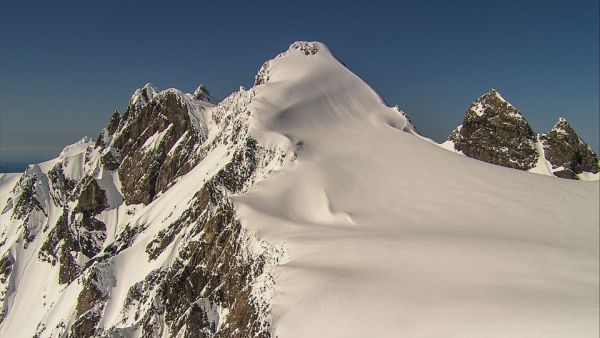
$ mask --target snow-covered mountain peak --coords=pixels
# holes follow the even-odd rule
[[[323,43],[319,42],[297,41],[293,43],[289,47],[288,51],[296,50],[300,51],[306,55],[314,55],[318,52],[320,51],[324,51],[329,52],[329,50]]]
[[[320,42],[297,41],[292,43],[286,51],[280,53],[273,58],[265,62],[261,67],[255,78],[255,85],[259,85],[268,82],[270,79],[270,72],[271,64],[277,61],[281,63],[283,59],[287,63],[293,64],[293,66],[299,73],[303,73],[306,69],[311,67],[316,59],[322,59],[320,60],[331,59],[337,62],[337,61],[326,45]]]
[[[555,124],[552,128],[550,132],[552,132],[552,131],[564,134],[576,134],[575,130],[572,127],[564,117],[559,117],[558,121]]]
[[[52,337],[257,337],[374,336],[381,337],[437,335],[454,336],[568,336],[573,332],[597,337],[598,231],[597,183],[575,184],[500,168],[445,152],[417,134],[403,109],[387,106],[377,93],[336,59],[322,43],[300,41],[262,66],[255,87],[239,90],[215,105],[198,98],[209,91],[201,87],[193,95],[172,88],[160,91],[150,84],[137,90],[123,115],[115,112],[94,145],[86,139],[66,148],[58,158],[32,166],[23,174],[0,174],[0,336]],[[534,136],[524,119],[511,119],[498,92],[479,99],[486,108],[480,116],[469,113],[455,137],[461,150],[501,165],[527,168]],[[561,148],[564,139],[548,137],[549,150]]]
[[[492,111],[503,114],[508,115],[513,118],[522,118],[521,113],[509,102],[502,96],[498,90],[492,88],[492,89],[482,95],[474,102],[473,102],[469,108],[469,111],[475,116],[479,117],[484,116],[485,113],[491,110]]]
[[[207,108],[211,108],[215,106],[214,100],[209,94],[205,86],[201,85],[202,88],[197,89],[195,94],[200,98],[195,98],[193,94],[187,94],[175,88],[170,88],[163,90],[159,90],[151,84],[147,84],[143,88],[136,90],[131,100],[127,111],[124,116],[126,121],[132,121],[142,110],[156,110],[157,113],[167,118],[167,119],[180,121],[185,124],[188,119],[194,128],[204,134],[208,133],[205,118],[203,111]],[[150,121],[142,119],[143,124]]]
[[[154,98],[158,91],[155,86],[150,83],[146,83],[144,86],[136,90],[133,94],[129,102],[129,105],[134,107],[142,105],[146,103]]]
[[[212,104],[216,104],[217,100],[213,97],[210,94],[208,90],[204,84],[200,84],[197,88],[192,95],[192,98],[196,100],[204,101]]]
[[[334,129],[344,129],[355,123],[362,126],[373,125],[380,127],[390,127],[416,134],[413,127],[405,114],[394,108],[388,107],[379,95],[367,84],[353,73],[335,58],[324,44],[317,42],[296,42],[285,52],[265,63],[259,72],[254,90],[256,94],[252,110],[259,111],[253,124],[253,129],[258,138],[268,135],[263,141],[268,144],[279,143],[274,135],[286,135],[282,139],[292,139],[293,143],[299,142],[310,143],[311,134],[315,136],[315,142],[321,144],[326,140],[316,140],[324,136],[331,136]],[[323,128],[327,128],[329,132],[321,132]]]
[[[505,102],[509,102],[505,99],[504,99],[500,92],[496,88],[492,88],[486,92],[477,99],[483,99],[489,97],[494,97],[501,100]]]
[[[481,96],[492,96],[496,97],[501,100],[507,102],[502,96],[500,92],[496,89],[495,88],[491,88],[491,89]]]
[[[76,142],[63,148],[63,150],[61,151],[59,156],[68,156],[75,153],[78,153],[90,146],[92,143],[93,145],[93,141],[89,136],[85,136]]]

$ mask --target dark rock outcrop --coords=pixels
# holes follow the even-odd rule
[[[63,205],[63,212],[48,234],[38,253],[39,259],[54,265],[59,264],[59,284],[69,283],[79,276],[83,269],[78,262],[78,255],[83,255],[88,259],[93,257],[99,253],[106,237],[106,225],[94,217],[105,209],[108,205],[106,194],[99,186],[94,178],[88,177],[80,183],[80,191],[76,206],[70,213],[67,206]]]
[[[73,180],[69,179],[64,175],[63,164],[62,162],[58,162],[48,173],[48,177],[51,190],[51,196],[55,204],[63,207],[67,205],[67,203],[73,199],[73,193],[75,190],[77,183]]]
[[[98,214],[108,206],[107,196],[105,191],[101,189],[95,179],[91,178],[83,187],[80,194],[78,199],[78,203],[75,209],[76,212],[89,213]]]
[[[76,257],[74,254],[80,250],[76,232],[69,224],[69,217],[67,209],[65,209],[55,225],[48,235],[39,252],[38,257],[42,260],[54,265],[59,264],[59,283],[64,284],[69,283],[75,279],[82,270],[76,262]]]
[[[599,172],[599,164],[597,155],[580,139],[575,131],[563,117],[556,124],[549,133],[536,135],[520,112],[509,103],[495,90],[491,90],[476,100],[468,109],[463,123],[453,131],[448,140],[452,142],[454,149],[469,157],[490,163],[521,170],[530,170],[538,165],[538,159],[542,154],[552,167],[552,174],[557,177],[569,179],[579,179],[579,174],[586,173],[595,174]]]
[[[51,170],[35,167],[23,177],[11,199],[10,211],[14,221],[19,223],[26,241],[32,241],[37,233],[43,233],[40,249],[31,257],[56,268],[58,285],[67,288],[75,282],[81,286],[75,307],[57,324],[50,327],[39,321],[36,335],[76,337],[113,337],[128,336],[135,331],[146,337],[270,337],[268,317],[270,290],[274,282],[268,270],[286,256],[281,249],[260,241],[247,232],[237,218],[229,196],[247,191],[256,181],[264,178],[294,155],[287,151],[262,147],[249,133],[252,111],[248,108],[255,92],[240,89],[205,115],[201,110],[212,106],[207,89],[200,87],[193,96],[172,89],[158,93],[149,85],[136,92],[124,114],[115,113],[94,144],[87,140],[65,149]],[[156,262],[154,270],[132,285],[124,283],[126,297],[122,306],[118,325],[99,324],[116,284],[118,254],[135,246],[142,232],[147,262]],[[134,215],[145,206],[127,204],[149,204],[203,160],[208,154],[217,154],[220,164],[208,163],[210,174],[196,181],[175,209],[157,219],[142,220]],[[9,285],[14,260],[3,258],[0,262],[0,286]],[[207,125],[214,127],[208,140]],[[158,208],[166,206],[158,201]]]
[[[200,100],[206,102],[212,103],[216,103],[218,101],[213,97],[211,96],[207,88],[202,84],[200,84],[194,92],[192,96],[195,100]]]
[[[7,287],[12,276],[13,267],[15,260],[11,253],[7,251],[0,260],[0,286],[5,284]],[[0,323],[3,321],[6,314],[6,307],[7,295],[11,291],[7,288],[0,288]]]
[[[578,179],[577,175],[586,172],[595,174],[599,172],[598,156],[592,151],[590,147],[579,138],[576,132],[564,118],[560,118],[553,128],[546,134],[539,135],[542,143],[546,160],[552,164],[553,169],[557,169],[553,174],[561,178]]]
[[[37,187],[39,183],[37,176],[33,175],[23,175],[17,185],[21,192],[13,210],[12,218],[24,219],[26,222],[33,210],[37,210],[41,212],[46,213],[37,192]]]
[[[302,52],[307,56],[311,56],[317,54],[319,51],[318,45],[313,42],[301,41],[297,41],[290,45],[289,50],[298,50]],[[263,84],[268,82],[270,78],[270,72],[271,64],[272,60],[267,60],[261,67],[257,73],[254,84],[255,86]],[[280,58],[288,52],[283,52],[276,56],[275,59]]]
[[[78,297],[76,308],[76,319],[71,328],[70,337],[80,337],[84,338],[97,337],[101,336],[97,325],[100,320],[109,297],[109,293],[107,288],[113,286],[115,282],[110,271],[110,266],[106,263],[93,264],[87,271],[83,279],[83,288]]]
[[[103,129],[98,137],[94,147],[104,147],[109,140],[112,135],[116,132],[120,124],[121,117],[118,111],[115,111],[110,120],[106,128]]]
[[[174,146],[181,152],[186,152],[190,155],[193,148],[204,141],[205,137],[201,130],[194,129],[190,117],[189,106],[185,103],[186,98],[179,92],[172,89],[155,96],[144,105],[130,105],[125,116],[127,120],[122,129],[118,133],[113,144],[122,159],[118,169],[122,184],[124,197],[128,204],[150,203],[156,194],[166,188],[174,178],[184,174],[192,168],[194,163],[186,165],[189,158],[185,154],[170,152]],[[145,143],[152,137],[157,138],[155,143],[151,144]],[[106,162],[117,162],[116,156],[112,156]]]
[[[538,157],[535,147],[536,135],[526,120],[516,108],[502,98],[498,92],[493,89],[477,99],[468,109],[462,125],[455,129],[449,138],[454,144],[455,149],[462,152],[466,156],[494,164],[522,170],[527,170],[534,167]]]

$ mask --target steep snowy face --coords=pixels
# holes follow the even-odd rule
[[[204,87],[189,95],[174,89],[159,91],[149,84],[135,92],[124,114],[115,113],[94,144],[88,139],[67,147],[57,159],[32,166],[22,175],[0,175],[0,300],[3,305],[0,321],[0,336],[75,337],[272,337],[523,336],[597,336],[598,183],[556,180],[474,161],[443,150],[417,134],[407,115],[397,107],[389,108],[375,92],[337,60],[323,43],[299,41],[260,68],[254,88],[239,90],[215,105]]]
[[[56,159],[42,163],[30,165],[10,189],[2,181],[2,199],[6,198],[0,218],[0,257],[3,267],[3,276],[0,280],[0,298],[3,307],[0,316],[2,323],[14,304],[15,291],[21,284],[25,288],[37,279],[22,281],[23,274],[31,259],[26,252],[36,253],[35,261],[49,263],[53,265],[60,261],[60,267],[51,273],[56,279],[55,283],[67,283],[72,281],[79,268],[79,264],[83,264],[99,250],[105,237],[104,225],[92,218],[107,205],[106,194],[96,194],[98,186],[94,180],[89,179],[88,172],[94,170],[89,166],[94,143],[89,139],[85,138],[80,141],[65,148]],[[71,227],[61,227],[64,211],[69,209],[76,210],[80,217],[72,220]],[[76,246],[72,240],[74,235],[78,238]],[[41,246],[42,238],[47,238],[45,245]],[[31,306],[27,303],[20,306]],[[84,196],[76,202],[79,196]]]
[[[571,334],[593,337],[598,334],[598,183],[560,180],[476,161],[444,150],[419,137],[399,110],[386,107],[377,95],[317,43],[299,43],[261,68],[250,108],[256,112],[251,131],[260,144],[289,144],[297,154],[296,161],[242,195],[232,196],[242,224],[272,243],[284,242],[290,259],[275,268],[276,283],[272,311],[272,335],[279,337],[399,337],[403,336],[494,337],[567,336]],[[522,116],[495,92],[490,92],[471,107],[463,127],[477,135],[477,125],[494,135],[479,135],[478,142],[466,143],[502,163],[528,168],[536,163],[535,135]],[[511,158],[496,146],[509,147]]]
[[[348,124],[379,125],[384,125],[413,134],[417,134],[405,113],[396,108],[387,107],[381,98],[363,81],[350,71],[332,55],[328,48],[323,43],[302,41],[292,44],[288,50],[263,65],[256,77],[256,98],[252,108],[261,113],[256,115],[257,119],[253,123],[253,129],[259,139],[268,144],[278,142],[274,139],[283,135],[295,144],[301,142],[309,146],[301,137],[303,132],[327,135],[327,130],[344,129]]]
[[[583,179],[596,176],[599,171],[599,166],[598,157],[589,146],[579,138],[576,132],[566,120],[561,117],[551,130],[546,134],[541,134],[540,137],[546,159],[552,166],[553,175],[563,178],[578,179],[580,175]]]
[[[137,107],[141,106],[152,100],[158,91],[152,84],[148,83],[142,87],[136,90],[135,91],[130,100],[129,103],[130,106]]]
[[[141,336],[193,336],[198,332],[208,335],[266,336],[270,333],[269,312],[274,282],[270,267],[286,259],[285,250],[257,239],[240,224],[228,197],[234,194],[242,194],[296,158],[296,153],[316,146],[323,141],[314,137],[329,130],[342,130],[351,125],[382,125],[391,130],[415,132],[407,117],[401,110],[386,107],[371,89],[336,60],[323,44],[299,41],[262,68],[269,80],[248,91],[241,89],[216,105],[203,85],[192,95],[173,89],[161,91],[149,84],[135,91],[124,114],[115,113],[94,143],[86,140],[66,148],[57,159],[31,168],[17,179],[3,178],[2,185],[12,184],[2,215],[3,243],[1,248],[3,313],[1,332],[8,335],[18,332],[41,336],[73,335],[79,337],[104,335]],[[40,281],[36,277],[41,274],[46,278]]]
[[[538,158],[538,154],[535,147],[536,135],[528,123],[518,110],[503,98],[498,91],[493,89],[480,97],[468,107],[463,124],[454,130],[448,139],[456,151],[461,152],[466,156],[494,164],[522,170],[528,170],[535,167]]]
[[[171,89],[159,92],[147,84],[135,93],[124,115],[115,112],[95,143],[87,139],[65,148],[59,157],[49,162],[31,166],[23,175],[1,175],[2,211],[0,218],[0,300],[3,305],[0,315],[0,335],[99,337],[104,336],[146,337],[214,335],[264,336],[268,333],[269,286],[273,283],[267,266],[285,257],[284,251],[260,241],[240,226],[228,197],[232,194],[241,193],[292,159],[294,154],[276,147],[268,149],[258,144],[248,131],[253,112],[247,110],[256,93],[241,89],[216,106],[199,97],[199,93],[209,93],[204,87],[194,95]]]

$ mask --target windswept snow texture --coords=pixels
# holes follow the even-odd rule
[[[31,166],[24,174],[0,174],[0,240],[0,299],[4,300],[0,314],[0,336],[66,337],[83,331],[88,336],[125,337],[328,337],[599,337],[599,183],[565,180],[492,165],[450,152],[418,134],[404,111],[387,106],[372,89],[337,60],[323,43],[295,42],[288,50],[262,65],[253,88],[236,92],[216,105],[197,99],[209,97],[205,89],[190,95],[171,89],[160,93],[149,84],[133,94],[128,115],[114,116],[116,132],[107,127],[95,145],[86,140],[67,148],[56,160]],[[66,239],[54,243],[75,271],[66,271],[66,281],[59,282],[63,262],[52,260],[52,246],[44,257],[40,248],[64,225],[63,209],[72,215],[68,225],[78,230],[78,210],[83,210],[105,225],[102,238],[92,242],[100,253],[71,251]],[[128,203],[131,191],[149,184],[137,170],[135,158],[151,159],[157,148],[165,157],[156,158],[181,170],[164,174],[167,178],[141,202]],[[164,96],[177,98],[179,117],[189,115],[190,126],[162,150],[163,139],[177,126],[143,116],[164,116],[151,109]],[[76,193],[55,189],[70,184],[77,187]]]
[[[302,144],[296,164],[261,184],[249,193],[235,198],[238,214],[244,223],[269,241],[285,243],[291,260],[276,269],[277,281],[272,313],[273,335],[282,337],[598,337],[598,258],[599,186],[597,182],[572,182],[501,167],[459,156],[403,131],[405,122],[384,105],[369,87],[339,64],[322,44],[316,44],[318,51],[314,56],[295,51],[269,64],[269,80],[255,89],[262,122],[257,133],[264,135],[284,135]]]

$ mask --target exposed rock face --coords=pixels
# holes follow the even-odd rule
[[[83,186],[80,194],[78,199],[78,203],[75,210],[84,213],[92,213],[96,214],[99,213],[107,207],[108,205],[107,199],[105,191],[100,188],[96,180],[92,178]]]
[[[305,55],[309,57],[318,53],[319,51],[318,45],[312,42],[302,41],[297,41],[291,44],[288,51],[279,54],[274,58],[276,59],[280,58],[287,54],[289,50],[297,50],[302,51]],[[261,67],[255,77],[255,81],[254,85],[260,85],[268,82],[270,77],[269,73],[271,65],[272,60],[267,60]]]
[[[38,188],[41,183],[39,181],[36,175],[24,175],[18,184],[18,188],[21,190],[13,212],[13,218],[18,218],[27,220],[34,210],[44,213],[46,213],[45,209],[40,201],[40,197],[38,192]]]
[[[215,98],[211,96],[207,88],[202,84],[200,84],[194,92],[192,96],[195,100],[198,100],[206,102],[214,103],[218,103],[218,102]]]
[[[495,90],[491,90],[476,100],[468,109],[463,123],[452,132],[447,142],[455,150],[469,157],[490,163],[521,170],[527,170],[569,179],[579,179],[581,173],[592,174],[597,174],[599,170],[598,157],[577,135],[575,131],[564,118],[560,118],[548,134],[535,134],[530,126],[523,116]]]
[[[290,49],[295,49],[303,51],[307,56],[310,55],[314,55],[318,52],[318,48],[316,44],[312,42],[302,41],[298,41],[293,43],[290,47]]]
[[[69,201],[73,200],[74,196],[76,190],[77,182],[65,176],[63,167],[62,163],[57,163],[48,173],[48,177],[51,189],[52,194],[51,195],[54,203],[59,206],[66,206]]]
[[[46,240],[40,249],[38,256],[41,260],[46,261],[53,265],[59,263],[59,284],[69,283],[75,279],[81,271],[80,267],[76,262],[76,252],[80,252],[80,248],[74,228],[69,225],[68,218],[68,211],[64,210],[62,215],[59,218],[55,226],[50,232]]]
[[[518,110],[509,103],[495,90],[491,90],[476,100],[468,109],[462,125],[453,131],[449,138],[454,144],[455,149],[470,157],[490,163],[522,170],[528,170],[535,166],[538,156],[535,147],[536,135],[528,123]]]
[[[83,278],[83,288],[78,297],[75,312],[75,316],[76,320],[73,324],[70,331],[70,336],[86,338],[98,337],[99,333],[96,327],[98,323],[101,319],[103,310],[110,295],[109,288],[115,285],[115,281],[110,271],[110,267],[108,263],[98,263],[87,269]]]
[[[562,178],[578,179],[577,175],[586,172],[595,174],[599,172],[598,156],[592,151],[590,147],[579,138],[576,132],[564,118],[560,118],[553,128],[546,134],[540,134],[540,140],[542,143],[546,160],[551,164],[555,175]]]
[[[185,165],[188,161],[183,152],[191,153],[194,147],[203,142],[206,137],[206,131],[198,128],[193,128],[193,122],[190,118],[190,111],[192,107],[187,97],[182,93],[176,90],[167,90],[159,95],[155,95],[144,104],[139,104],[150,97],[144,90],[140,99],[133,99],[125,115],[127,119],[115,137],[113,147],[122,159],[119,170],[125,200],[129,204],[150,203],[156,194],[164,189],[174,178],[187,172],[194,164]],[[174,152],[172,148],[177,145],[178,151]],[[113,155],[112,162],[119,161]]]
[[[10,281],[12,274],[14,261],[15,261],[14,257],[9,253],[5,253],[0,259],[0,298],[2,301],[2,306],[0,309],[0,323],[4,320],[8,306],[7,301],[8,301],[7,297],[6,297],[10,290]]]
[[[11,225],[23,240],[9,241],[6,245],[29,247],[32,263],[56,267],[55,289],[73,290],[77,300],[70,312],[52,325],[40,320],[35,336],[102,337],[128,337],[135,331],[146,337],[270,337],[268,316],[269,302],[260,292],[274,283],[268,268],[285,258],[285,250],[259,241],[246,232],[236,217],[229,195],[246,192],[253,184],[295,157],[288,151],[263,148],[250,136],[249,129],[252,113],[248,107],[254,97],[254,92],[241,89],[215,107],[208,91],[203,85],[192,95],[171,89],[160,92],[149,84],[135,92],[124,115],[114,114],[95,142],[85,140],[66,148],[49,170],[36,165],[25,174],[12,192],[12,204],[6,206],[6,214],[11,216]],[[177,179],[199,165],[207,156],[220,159],[205,166],[213,170],[203,178],[183,185],[195,193],[179,202],[157,202],[171,208],[158,219],[136,216],[136,212],[174,189],[182,189]],[[153,269],[125,289],[125,297],[120,304],[110,304],[119,275],[115,267],[118,256],[138,245],[146,256],[134,264],[157,264]],[[4,255],[0,260],[0,298],[4,305],[0,322],[11,309],[8,300],[13,292],[29,292],[13,288],[13,265],[26,258]],[[110,306],[118,308],[118,323],[101,323]],[[46,302],[45,290],[39,301]],[[212,128],[209,139],[208,126]]]

